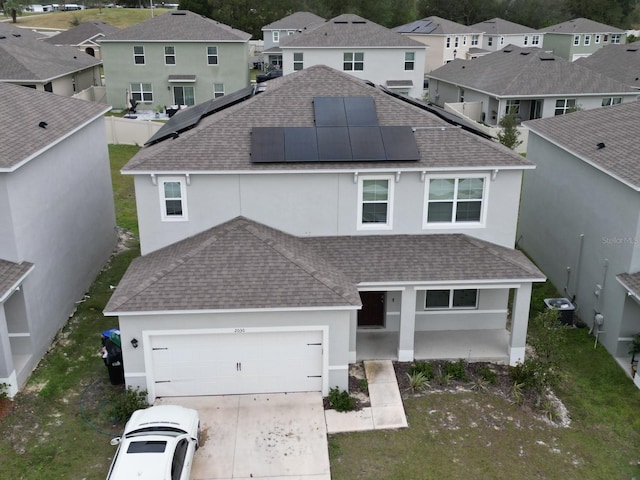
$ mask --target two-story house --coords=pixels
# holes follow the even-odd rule
[[[482,44],[482,29],[467,26],[436,16],[432,16],[393,28],[394,31],[428,46],[425,52],[424,73],[430,72],[458,58],[469,58],[478,54]]]
[[[65,96],[71,96],[89,87],[101,85],[101,77],[100,72],[101,62],[97,59],[72,47],[66,46],[55,46],[41,41],[40,36],[29,30],[18,28],[6,23],[0,23],[0,83],[11,83]]]
[[[429,100],[439,106],[460,102],[470,118],[493,126],[497,125],[505,114],[514,113],[518,121],[556,116],[577,110],[587,110],[609,105],[636,101],[638,92],[620,82],[537,48],[524,48],[510,46],[474,60],[457,60],[430,73]]]
[[[283,59],[283,71],[284,75],[315,65],[325,65],[385,87],[398,93],[418,98],[423,98],[424,45],[359,16],[351,14],[344,14],[327,21],[313,29],[279,40]]]
[[[487,51],[496,51],[501,49],[508,45],[512,45],[520,47],[542,47],[543,43],[543,34],[532,28],[528,27],[499,18],[494,18],[469,26],[472,28],[483,32],[481,48]]]
[[[578,59],[576,63],[598,73],[611,77],[628,86],[640,91],[640,42],[635,42],[630,44],[607,45],[589,56]]]
[[[19,86],[0,83],[0,130],[2,134],[0,145],[0,256],[0,383],[7,383],[9,394],[15,394],[47,351],[56,333],[65,323],[109,257],[116,242],[114,206],[108,153],[105,135],[104,114],[110,109],[104,105],[50,94]]]
[[[606,45],[613,44],[626,44],[626,34],[624,30],[597,22],[584,18],[577,18],[562,23],[538,30],[543,36],[543,49],[568,60],[573,61],[583,57],[587,57]]]
[[[118,28],[110,24],[100,21],[87,21],[51,37],[44,38],[44,41],[53,45],[63,46],[71,46],[101,60],[101,55],[100,46],[97,40],[111,33],[118,31]]]
[[[631,371],[628,350],[633,336],[640,333],[640,175],[637,153],[637,126],[640,121],[640,102],[580,112],[566,116],[525,122],[530,131],[527,158],[536,164],[536,170],[525,172],[519,226],[520,245],[546,273],[557,288],[576,304],[576,315],[591,327],[599,342],[618,360],[627,372]]]
[[[127,386],[147,388],[151,400],[157,396],[308,391],[328,392],[329,387],[348,388],[348,364],[364,359],[407,360],[433,358],[492,360],[513,364],[523,360],[532,283],[544,280],[544,275],[514,247],[522,173],[534,165],[501,145],[446,122],[420,103],[326,66],[313,66],[268,82],[262,93],[206,116],[167,139],[145,146],[121,171],[134,177],[142,254],[127,270],[105,309],[105,315],[119,317]]]
[[[250,34],[188,11],[171,11],[106,36],[99,41],[102,51],[108,104],[116,108],[125,108],[127,100],[132,99],[140,103],[142,107],[149,109],[172,105],[182,105],[191,106],[249,86],[249,44]]]
[[[274,67],[282,69],[282,52],[280,49],[280,40],[292,35],[310,30],[324,23],[327,20],[310,12],[297,12],[262,27],[264,47],[263,55],[265,64]]]

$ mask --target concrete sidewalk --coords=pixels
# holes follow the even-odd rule
[[[325,410],[325,417],[327,428],[327,433],[333,433],[388,429],[406,428],[408,425],[392,362],[388,360],[380,361],[364,361],[364,366],[369,392],[371,406],[355,412],[337,412],[333,410]]]

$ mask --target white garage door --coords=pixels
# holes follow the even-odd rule
[[[322,391],[322,359],[323,351],[321,331],[281,331],[275,332],[185,334],[150,336],[152,363],[151,367],[156,396],[182,396],[315,391]]]

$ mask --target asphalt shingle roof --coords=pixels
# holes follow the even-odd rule
[[[122,170],[133,173],[140,172],[172,171],[177,172],[310,170],[389,169],[428,169],[442,167],[528,167],[531,163],[495,141],[486,140],[452,125],[424,110],[394,97],[352,76],[322,65],[318,65],[269,81],[265,92],[224,110],[202,119],[196,127],[181,134],[179,138],[168,140],[143,148]],[[374,99],[379,124],[383,126],[411,126],[416,128],[414,135],[421,157],[419,161],[375,162],[335,162],[251,164],[251,132],[253,127],[279,126],[284,127],[315,127],[313,101],[316,96],[368,96]]]
[[[640,89],[640,42],[636,42],[629,44],[611,44],[603,47],[587,57],[579,58],[576,63],[598,73],[608,76],[626,85],[636,89]]]
[[[525,48],[510,45],[501,50],[472,60],[458,59],[435,70],[428,74],[429,77],[499,96],[553,95],[608,94],[632,93],[633,89],[611,78],[592,71],[585,67],[533,47]]]
[[[556,34],[565,34],[570,35],[588,33],[624,33],[624,30],[584,18],[577,18],[562,23],[543,28],[538,31],[542,32]]]
[[[129,312],[255,308],[277,308],[351,306],[361,306],[356,284],[361,282],[490,281],[519,280],[544,281],[544,276],[521,252],[501,247],[460,234],[362,236],[299,238],[238,216],[230,221],[133,261],[104,310],[107,312]]]
[[[28,262],[21,262],[20,264],[1,259],[0,260],[0,299],[2,299],[17,282],[32,268],[33,264]]]
[[[0,83],[0,130],[2,138],[0,142],[0,171],[11,170],[24,160],[42,150],[47,148],[86,123],[106,113],[111,108],[102,104],[75,99],[16,85]],[[46,128],[40,128],[40,122],[46,122]]]
[[[250,34],[186,10],[179,10],[169,12],[149,19],[106,36],[99,42],[156,41],[201,41],[232,42],[245,42],[252,38]]]
[[[524,122],[526,127],[563,148],[575,154],[614,177],[628,184],[636,189],[640,189],[640,171],[637,152],[638,136],[638,126],[640,122],[640,101],[591,110],[579,111],[566,115]],[[605,148],[598,148],[598,143],[604,143]]]
[[[319,25],[327,21],[323,18],[310,12],[296,12],[283,18],[275,21],[263,27],[262,30],[302,30]]]
[[[617,275],[617,279],[630,291],[637,296],[640,297],[640,272],[638,272],[633,274],[625,273]]]
[[[533,33],[537,32],[535,29],[522,25],[499,18],[494,18],[489,20],[488,20],[471,25],[470,27],[491,35],[512,35]]]
[[[67,46],[56,46],[41,42],[33,33],[5,23],[0,23],[0,82],[7,81],[44,82],[101,64],[101,61],[73,47]]]
[[[117,27],[101,21],[87,21],[89,22],[84,22],[68,30],[44,39],[45,42],[56,45],[67,45],[76,46],[88,40],[92,40],[96,37],[110,34],[119,30]]]
[[[437,16],[432,16],[393,28],[393,31],[404,34],[423,35],[438,35],[461,34],[479,34],[483,31],[478,28],[466,26]]]
[[[318,47],[403,47],[424,48],[424,45],[364,18],[353,14],[344,14],[327,21],[314,28],[296,35],[289,36],[280,40],[280,48]]]

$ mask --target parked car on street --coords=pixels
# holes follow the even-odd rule
[[[256,82],[259,83],[265,82],[274,78],[280,77],[284,74],[283,73],[281,69],[275,69],[262,74],[258,74],[256,77]]]
[[[189,480],[194,455],[199,443],[199,416],[196,410],[174,405],[162,405],[136,411],[127,423],[122,436],[111,439],[111,445],[119,445],[106,480]]]

